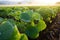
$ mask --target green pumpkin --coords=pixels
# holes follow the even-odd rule
[[[1,23],[0,26],[0,40],[19,40],[20,36],[19,32],[16,26],[13,26],[9,21],[5,21]]]

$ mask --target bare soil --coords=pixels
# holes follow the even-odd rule
[[[57,18],[53,19],[53,21],[50,25],[48,22],[47,27],[47,28],[41,32],[40,33],[39,37],[36,39],[29,39],[32,40],[60,40],[60,12],[59,12],[56,17]]]

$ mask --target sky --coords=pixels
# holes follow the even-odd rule
[[[17,1],[17,0],[0,0],[0,1]],[[19,1],[19,0],[18,0]]]
[[[31,0],[34,1],[60,1],[60,0]],[[0,0],[1,1],[27,1],[25,0]],[[28,1],[30,0],[26,0]]]
[[[55,2],[60,2],[60,0],[0,0],[1,1],[7,1],[18,2],[23,2],[21,3],[27,2],[31,2],[33,4],[52,4],[50,5],[57,3]]]
[[[60,0],[33,0],[32,3],[39,4],[51,4],[52,5],[56,3],[56,2],[60,2]]]

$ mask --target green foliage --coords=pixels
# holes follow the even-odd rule
[[[21,16],[21,20],[25,22],[30,22],[31,17],[26,13],[22,13]]]
[[[17,29],[17,27],[12,25],[13,24],[8,21],[5,21],[1,23],[0,26],[0,40],[18,40],[20,35]]]
[[[26,29],[25,33],[31,38],[34,39],[38,37],[39,35],[38,29],[36,27],[30,26]]]
[[[39,14],[36,12],[32,14],[32,19],[37,20],[43,20],[43,17]]]
[[[39,32],[44,30],[45,28],[46,30],[47,24],[45,23],[49,22],[47,23],[52,23],[52,19],[54,19],[55,18],[58,11],[57,12],[58,8],[56,7],[1,7],[0,10],[0,40],[28,40],[28,37],[33,39],[37,39],[35,38],[39,37]],[[20,32],[20,33],[19,34],[19,32]]]
[[[3,18],[0,17],[0,23],[3,22]]]
[[[21,22],[16,22],[16,24],[20,32],[23,33],[25,32],[26,26],[24,25],[27,25],[23,22],[19,23]]]
[[[36,29],[37,27],[39,32],[47,28],[45,27],[47,26],[43,20],[40,20],[37,25],[36,27]]]
[[[56,12],[53,11],[56,11],[51,8],[41,7],[43,8],[38,9],[39,14],[41,15],[46,22],[52,22],[52,20],[51,19],[56,17]]]
[[[28,38],[26,34],[21,34],[21,36],[20,40],[28,40]]]

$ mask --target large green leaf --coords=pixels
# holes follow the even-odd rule
[[[20,35],[16,26],[14,26],[8,21],[4,21],[0,26],[0,40],[11,40],[9,39],[14,40],[18,40]]]
[[[35,27],[29,26],[29,28],[27,28],[25,32],[30,38],[34,39],[38,37],[39,35],[38,29]]]
[[[35,12],[34,14],[33,12],[32,19],[37,20],[43,19],[41,15]]]
[[[31,21],[31,17],[26,13],[22,13],[21,16],[21,20],[25,22],[30,22]]]
[[[39,32],[45,29],[46,29],[46,25],[44,21],[42,20],[41,19],[38,23],[36,29],[37,27]]]
[[[3,22],[3,18],[0,17],[0,23]]]
[[[28,10],[24,13],[26,13],[30,16],[32,17],[33,15],[33,10]]]
[[[28,38],[26,34],[21,34],[21,36],[20,40],[28,40]]]
[[[41,7],[39,11],[38,9],[38,11],[43,18],[46,22],[50,22],[51,20],[51,18],[55,18],[56,14],[57,13],[53,13],[55,12],[50,8],[42,7],[42,9]]]

